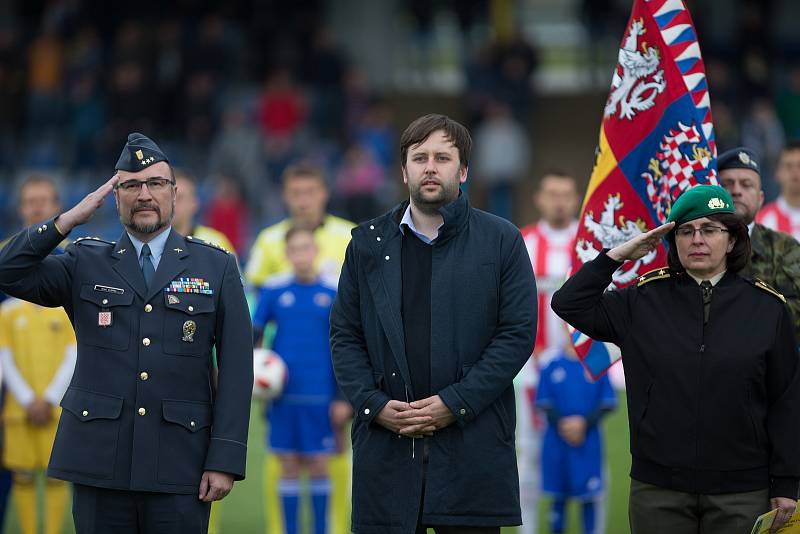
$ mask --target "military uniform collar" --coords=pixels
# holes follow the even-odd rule
[[[172,230],[172,227],[167,227],[158,235],[147,243],[149,246],[153,258],[154,266],[157,269],[166,245],[167,241]],[[137,258],[140,257],[143,244],[145,243],[130,234],[130,232],[126,232],[131,243],[135,249]]]
[[[727,270],[721,272],[707,280],[711,281],[712,286],[716,286],[720,282],[727,272]],[[697,277],[687,272],[688,275],[697,282],[698,286],[705,279]]]

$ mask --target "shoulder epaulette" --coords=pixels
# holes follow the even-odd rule
[[[219,245],[214,243],[208,242],[193,236],[187,236],[186,238],[188,242],[203,245],[218,250],[227,254],[231,253]]]
[[[117,243],[114,241],[109,241],[96,236],[86,236],[78,238],[74,241],[74,245],[85,245],[98,246],[102,244],[114,246]]]
[[[637,286],[641,286],[647,283],[657,280],[670,278],[672,275],[671,271],[667,268],[660,268],[648,272],[641,276],[638,281]]]
[[[763,281],[757,278],[752,279],[754,280],[750,280],[756,287],[771,294],[779,299],[784,303],[786,303],[786,298],[779,292]]]

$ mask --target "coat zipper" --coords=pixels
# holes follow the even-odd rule
[[[415,457],[415,439],[416,438],[412,437],[412,459],[416,458]],[[408,390],[407,385],[404,384],[405,395],[407,404],[408,403],[410,403]]]

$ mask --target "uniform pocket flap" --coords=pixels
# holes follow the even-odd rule
[[[195,432],[199,430],[210,426],[212,420],[211,407],[210,403],[192,401],[172,400],[162,400],[163,419],[169,422],[180,425],[191,432]]]
[[[117,396],[94,392],[70,387],[65,394],[61,402],[61,407],[70,412],[82,421],[88,421],[98,419],[116,419],[120,416],[123,403],[123,398]]]
[[[110,290],[95,289],[99,287],[91,284],[82,284],[80,294],[81,299],[91,302],[102,308],[110,308],[118,306],[126,306],[132,304],[134,296],[132,292],[122,293],[113,292],[113,290],[124,291],[123,289],[113,288],[106,288]]]
[[[190,315],[194,315],[213,312],[215,308],[212,295],[185,293],[171,293],[165,292],[164,297],[165,307],[172,309],[177,310]]]

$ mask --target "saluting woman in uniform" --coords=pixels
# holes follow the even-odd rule
[[[730,195],[720,186],[702,185],[686,191],[674,204],[666,224],[602,253],[586,264],[553,296],[552,309],[577,329],[595,339],[614,343],[621,348],[626,377],[632,459],[629,515],[633,534],[716,533],[749,532],[757,516],[777,507],[776,525],[785,522],[794,512],[800,478],[800,379],[797,346],[791,317],[781,295],[759,281],[747,280],[737,274],[750,260],[749,229],[736,214]],[[669,244],[668,267],[644,275],[638,283],[621,290],[606,291],[613,274],[625,261],[636,260],[656,248],[664,236]]]

